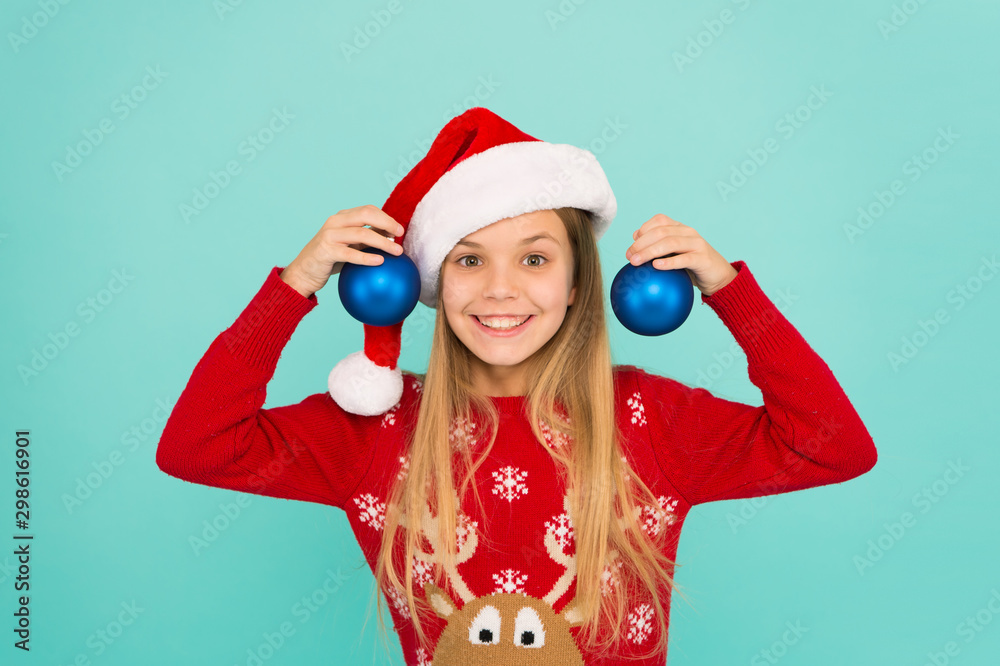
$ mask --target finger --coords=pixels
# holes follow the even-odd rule
[[[652,244],[663,238],[688,238],[692,243],[696,243],[702,240],[699,234],[693,228],[683,225],[661,225],[649,228],[645,233],[636,238],[634,243],[626,249],[626,257],[629,258],[633,252],[644,250]]]
[[[663,214],[657,214],[641,225],[639,229],[633,234],[633,238],[637,238],[647,232],[650,228],[667,225],[677,225],[684,226],[679,222]]]
[[[402,254],[402,247],[391,238],[384,235],[381,231],[367,227],[350,227],[331,232],[330,241],[335,244],[345,244],[353,242],[352,247],[371,247],[381,249],[396,255]]]
[[[367,241],[369,246],[381,249],[398,256],[404,252],[401,246],[393,240],[394,236],[386,236],[379,230],[369,228],[365,228],[365,231],[370,232]]]
[[[398,237],[404,233],[404,229],[396,220],[374,205],[366,205],[340,211],[335,215],[328,218],[324,224],[324,228],[368,227],[377,229],[387,237]]]
[[[345,261],[356,264],[365,265],[380,265],[384,260],[382,256],[373,253],[350,249],[346,256]]]
[[[396,237],[404,234],[404,227],[394,219],[379,208],[373,205],[368,205],[360,208],[360,214],[367,224],[374,228],[382,230],[386,234],[391,237]]]
[[[651,264],[655,269],[664,270],[671,270],[681,268],[684,258],[680,255],[670,255],[672,256],[660,257],[653,260]]]
[[[662,226],[650,228],[645,234],[639,236],[626,251],[626,257],[630,259],[632,255],[642,252],[650,256],[646,251],[656,244],[670,238],[681,238],[680,233],[676,227],[671,227]]]
[[[683,255],[676,255],[676,256],[656,258],[651,264],[654,269],[659,270],[673,270],[682,269],[686,272],[693,283],[697,283],[696,275],[687,267],[688,265],[685,260],[688,258]]]
[[[640,265],[654,259],[674,254],[685,254],[697,250],[696,242],[688,237],[674,235],[665,237],[643,247],[637,251],[628,255],[627,259],[634,265]]]

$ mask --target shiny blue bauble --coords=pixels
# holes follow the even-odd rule
[[[342,303],[349,314],[363,323],[376,326],[388,326],[403,321],[414,308],[419,299],[421,285],[419,273],[413,261],[405,254],[395,255],[373,248],[364,248],[364,252],[381,255],[384,261],[378,265],[365,265],[345,263],[339,275],[338,290]]]
[[[672,332],[682,325],[690,313],[694,300],[694,286],[685,269],[660,270],[653,267],[651,261],[637,266],[628,263],[617,274],[612,283],[610,297],[612,308],[617,318],[627,329],[640,335],[653,336],[663,335]]]

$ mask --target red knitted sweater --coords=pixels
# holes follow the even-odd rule
[[[762,391],[764,405],[756,407],[727,400],[633,366],[614,366],[617,420],[629,444],[625,459],[658,498],[659,507],[643,507],[642,525],[651,535],[668,530],[666,557],[675,560],[681,525],[693,504],[782,493],[850,480],[873,468],[877,455],[872,439],[830,369],[763,293],[744,262],[736,261],[737,277],[703,302],[715,311],[747,355],[749,379]],[[217,337],[200,360],[166,423],[155,460],[163,472],[186,481],[267,496],[327,504],[343,509],[371,567],[379,546],[389,485],[408,470],[408,453],[403,444],[405,431],[414,424],[422,387],[417,377],[405,372],[401,402],[383,416],[358,416],[343,411],[324,390],[292,405],[263,409],[267,386],[283,349],[300,320],[319,303],[315,295],[305,298],[279,278],[282,267],[273,267],[255,297],[232,325]],[[572,604],[575,593],[573,526],[564,503],[565,487],[545,447],[572,444],[546,430],[546,443],[535,441],[524,411],[525,397],[493,397],[502,419],[491,455],[474,476],[487,512],[480,513],[474,496],[462,500],[457,537],[461,560],[436,606],[436,622],[426,627],[435,642],[434,650],[419,649],[405,602],[390,595],[388,601],[406,663],[591,664],[599,662],[580,650]],[[657,636],[651,605],[636,598],[628,617],[628,642],[639,655]],[[452,446],[481,446],[477,422],[452,424]],[[427,563],[414,560],[418,596],[429,579]],[[665,654],[653,660],[601,663],[664,664]],[[603,585],[615,585],[614,572],[608,567]],[[670,609],[669,591],[664,589],[663,606]]]

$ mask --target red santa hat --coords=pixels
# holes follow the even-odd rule
[[[401,243],[405,253],[416,265],[421,279],[419,302],[435,308],[440,267],[446,256],[461,238],[497,221],[535,211],[574,206],[591,212],[595,237],[599,239],[613,220],[617,209],[616,200],[602,168],[590,151],[566,144],[548,143],[530,136],[486,108],[476,106],[449,121],[435,138],[427,153],[394,188],[381,210],[405,227]],[[329,374],[328,388],[333,399],[347,412],[363,415],[380,415],[396,405],[402,394],[402,375],[398,367],[402,322],[389,326],[364,325],[364,349],[342,359]]]

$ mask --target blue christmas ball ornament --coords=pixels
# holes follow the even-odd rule
[[[653,267],[651,261],[637,266],[628,263],[616,275],[612,283],[610,297],[612,308],[617,318],[627,329],[640,335],[653,336],[663,335],[672,332],[682,325],[690,313],[694,300],[694,286],[685,269],[660,270]]]
[[[349,314],[363,323],[378,326],[388,326],[403,321],[414,308],[419,299],[421,283],[419,273],[413,261],[405,254],[395,255],[373,248],[364,248],[365,252],[381,255],[384,261],[378,265],[363,265],[346,262],[339,275],[338,290],[342,303]]]

